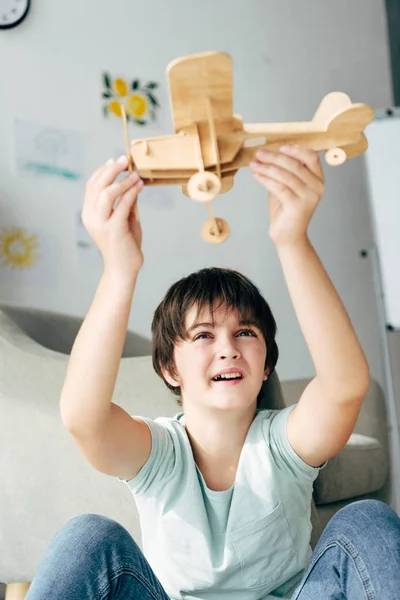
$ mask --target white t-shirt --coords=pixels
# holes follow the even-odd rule
[[[230,490],[220,492],[209,490],[194,460],[191,446],[184,425],[184,414],[180,413],[173,418],[144,419],[151,431],[152,445],[150,456],[138,475],[127,483],[135,498],[141,524],[143,552],[169,597],[174,600],[265,600],[275,598],[290,598],[301,577],[310,555],[312,485],[320,470],[306,464],[292,449],[287,438],[286,423],[292,406],[283,410],[266,410],[258,411],[250,427],[241,453],[234,484]]]

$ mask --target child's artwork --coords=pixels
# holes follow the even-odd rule
[[[160,104],[156,96],[157,83],[153,81],[148,82],[142,85],[138,77],[129,83],[125,80],[121,78],[112,79],[108,73],[104,73],[103,77],[104,91],[103,89],[104,109],[104,115],[108,116],[110,113],[115,116],[121,118],[121,102],[125,107],[128,121],[142,126],[155,121]]]
[[[16,166],[18,174],[35,174],[56,176],[68,180],[80,180],[83,174],[84,150],[83,137],[81,133],[46,127],[38,124],[16,119],[15,124],[15,140]]]
[[[139,210],[144,211],[148,209],[167,210],[172,209],[174,205],[173,199],[172,190],[166,187],[144,187],[140,193],[138,204]]]
[[[49,279],[53,279],[55,270],[54,252],[50,245],[50,240],[46,239],[35,232],[28,231],[22,226],[0,226],[0,280],[31,284],[47,282]]]
[[[8,228],[4,227],[0,229],[0,267],[8,267],[12,269],[32,269],[39,258],[38,249],[38,240],[36,235],[29,235],[23,228],[19,227]]]
[[[144,186],[140,193],[138,206],[144,210],[151,208],[165,210],[172,209],[174,205],[173,195],[174,196],[173,190],[169,187],[165,186]],[[121,147],[114,152],[113,158],[117,160],[119,156],[127,154],[124,148]],[[127,175],[126,171],[117,176],[116,181],[123,180]]]

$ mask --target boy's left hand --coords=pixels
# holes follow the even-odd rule
[[[269,191],[269,208],[270,224],[269,233],[271,238],[276,245],[288,245],[295,244],[307,238],[307,230],[312,216],[324,192],[324,175],[320,159],[317,153],[300,146],[282,146],[279,153],[267,151],[257,151],[254,160],[250,165],[255,179]]]

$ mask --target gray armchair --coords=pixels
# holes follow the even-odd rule
[[[0,468],[2,483],[0,487],[0,581],[8,584],[6,600],[22,600],[39,563],[55,533],[71,518],[82,513],[99,513],[121,522],[140,544],[140,531],[137,513],[128,488],[113,478],[96,471],[85,460],[60,422],[59,398],[73,341],[82,320],[51,313],[6,307],[0,308],[0,416],[1,420],[0,453]],[[323,469],[315,484],[312,512],[313,528],[312,543],[314,547],[322,529],[334,513],[343,505],[361,497],[375,497],[387,502],[390,484],[388,472],[388,436],[384,398],[379,386],[372,380],[355,431],[345,449]],[[177,402],[152,369],[149,341],[133,333],[128,333],[113,400],[130,412],[153,418],[161,415],[172,416],[178,412]],[[262,389],[262,403],[264,407],[279,408],[296,402],[310,380],[302,379],[280,383],[275,374]]]

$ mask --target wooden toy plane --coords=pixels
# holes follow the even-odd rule
[[[328,164],[334,166],[342,164],[345,160],[359,155],[367,149],[368,144],[363,130],[373,119],[374,113],[371,107],[362,103],[353,104],[345,93],[333,92],[324,97],[310,122],[244,124],[241,116],[233,114],[232,71],[232,59],[228,54],[221,52],[207,52],[177,59],[170,63],[167,70],[174,128],[176,133],[170,135],[140,139],[129,142],[125,114],[123,110],[126,147],[131,171],[135,168],[146,185],[181,185],[183,193],[195,201],[206,203],[210,217],[203,225],[201,231],[203,239],[209,243],[220,243],[226,240],[230,232],[227,221],[214,217],[211,207],[211,200],[233,188],[235,173],[241,168],[249,165],[257,149],[278,150],[284,144],[299,144],[316,151],[326,151],[325,157]]]

